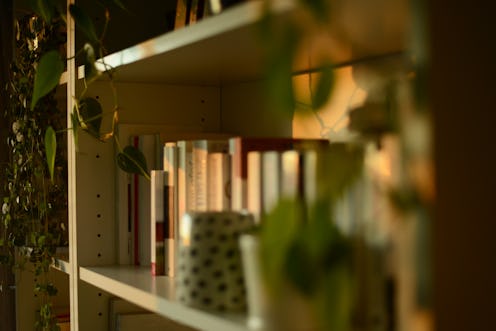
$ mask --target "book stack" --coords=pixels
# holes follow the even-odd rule
[[[278,197],[280,169],[280,157],[276,152],[296,150],[304,150],[327,147],[330,141],[322,139],[305,139],[285,138],[271,137],[273,138],[261,137],[234,137],[229,140],[229,152],[231,156],[232,171],[231,176],[232,206],[232,210],[242,210],[247,209],[255,215],[255,218],[258,222],[261,211],[261,202],[255,201],[261,194],[262,185],[266,185],[269,192],[272,188],[272,192],[268,193],[272,201],[268,204],[274,204],[277,197]],[[261,177],[262,161],[264,157],[268,159],[264,163],[266,168],[268,166],[266,179]],[[248,174],[249,163],[251,168],[250,193],[248,191]],[[265,152],[269,152],[266,156],[262,156]],[[249,196],[253,197],[249,202]]]
[[[166,134],[161,133],[159,127],[152,128],[130,128],[123,125],[120,140],[127,139],[130,145],[140,150],[145,157],[150,178],[149,180],[138,174],[128,175],[119,170],[117,174],[118,225],[119,259],[120,264],[131,264],[150,267],[152,275],[175,275],[175,254],[180,225],[179,220],[187,210],[228,210],[230,206],[230,160],[228,156],[227,139],[230,135],[215,133],[206,133],[170,132]],[[146,133],[137,133],[140,129]]]
[[[256,222],[260,222],[261,218],[275,206],[280,198],[285,195],[300,195],[303,189],[312,190],[308,185],[303,188],[301,173],[304,152],[329,146],[328,140],[265,137],[261,138],[235,136],[219,133],[190,133],[180,132],[167,136],[159,132],[149,133],[129,135],[129,142],[144,154],[152,180],[148,180],[138,175],[126,175],[128,180],[120,181],[118,197],[127,196],[126,200],[120,199],[127,207],[119,207],[119,236],[121,243],[128,240],[127,258],[121,251],[122,260],[141,266],[149,266],[153,275],[175,276],[181,219],[186,212],[195,211],[200,212],[247,211],[253,214]],[[311,160],[310,152],[304,159]]]

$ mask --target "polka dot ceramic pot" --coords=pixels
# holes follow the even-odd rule
[[[224,211],[222,212],[190,212],[185,214],[181,221],[178,263],[177,284],[177,296],[179,301],[187,305],[209,310],[224,311],[237,311],[246,309],[246,294],[239,245],[239,235],[252,227],[255,222],[250,214],[238,212]]]

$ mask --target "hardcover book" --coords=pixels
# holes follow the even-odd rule
[[[311,149],[329,145],[329,141],[325,139],[303,139],[274,137],[234,137],[229,140],[229,152],[231,156],[232,169],[231,167],[232,210],[241,210],[247,208],[247,156],[249,151],[268,151],[275,150],[279,151],[297,149]]]

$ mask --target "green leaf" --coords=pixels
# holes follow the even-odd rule
[[[90,98],[85,98],[80,101],[79,112],[82,118],[81,126],[90,133],[93,137],[99,138],[103,111],[101,105],[96,99],[88,97]]]
[[[147,168],[146,158],[142,152],[138,149],[134,147],[129,145],[124,148],[123,152],[118,153],[117,158],[117,163],[119,167],[124,171],[128,173],[132,173],[141,175],[148,179],[150,178]]]
[[[75,22],[76,27],[82,32],[84,33],[91,43],[95,44],[95,45],[99,43],[95,28],[93,23],[90,18],[82,8],[75,4],[71,4],[69,7],[69,11]]]
[[[319,167],[319,177],[322,183],[325,183],[322,188],[322,197],[328,197],[334,201],[336,201],[342,195],[344,191],[352,185],[354,181],[360,177],[362,173],[364,151],[362,147],[345,143],[332,143],[328,151],[320,154],[321,161]]]
[[[57,142],[56,141],[56,136],[55,132],[51,126],[49,126],[46,131],[45,136],[44,142],[45,146],[46,159],[50,175],[51,180],[53,181],[54,175],[55,159]]]
[[[36,104],[40,99],[51,91],[58,85],[59,81],[64,69],[64,65],[60,55],[57,51],[53,50],[46,53],[42,56],[38,64],[35,76],[32,101],[31,102],[31,110],[33,110]]]
[[[49,296],[55,296],[58,292],[57,288],[52,283],[48,283],[46,286],[46,292],[47,292]]]
[[[352,310],[353,312],[354,286],[353,275],[349,266],[345,264],[337,264],[327,274],[320,285],[320,291],[317,292],[317,297],[315,301],[316,309],[320,320],[323,325],[325,330],[337,330],[348,331],[352,330]]]
[[[270,289],[276,292],[280,290],[281,278],[287,271],[288,259],[290,256],[289,252],[299,234],[298,232],[299,228],[298,224],[302,221],[303,213],[301,204],[296,201],[288,200],[281,200],[271,213],[268,214],[262,224],[260,241],[261,247],[261,260],[264,275]]]
[[[83,48],[85,55],[84,69],[85,73],[85,79],[89,81],[93,79],[99,75],[99,71],[97,69],[95,65],[96,59],[95,52],[93,47],[90,43],[86,43]]]
[[[78,149],[78,137],[79,121],[78,116],[76,112],[72,112],[71,115],[72,128],[73,134],[74,144],[76,148],[77,151]]]
[[[329,64],[323,67],[321,74],[320,73],[316,90],[312,97],[312,103],[313,109],[319,109],[327,103],[331,94],[334,84],[334,73],[332,68]]]
[[[41,247],[44,246],[44,245],[46,241],[46,236],[44,235],[40,235],[37,240],[37,245]]]

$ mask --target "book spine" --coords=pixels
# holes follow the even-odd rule
[[[164,262],[165,275],[170,277],[174,277],[176,273],[176,260],[177,262],[176,253],[176,243],[178,242],[175,237],[178,230],[174,221],[174,212],[172,207],[173,201],[173,193],[174,188],[170,181],[170,177],[166,175],[167,184],[165,188],[163,200],[164,210],[164,242],[163,240],[164,249],[163,264]]]
[[[252,151],[248,153],[247,160],[247,208],[249,212],[253,215],[255,223],[259,223],[262,215],[263,192],[262,189],[262,152],[256,151]]]
[[[165,274],[164,255],[164,244],[165,232],[164,225],[166,209],[167,205],[164,205],[165,196],[168,189],[166,182],[166,178],[169,174],[165,171],[159,170],[151,170],[151,197],[150,201],[151,213],[151,241],[150,239],[151,247],[151,271],[152,275],[156,276]]]
[[[177,150],[178,157],[178,161],[177,190],[178,222],[180,222],[184,214],[189,208],[188,201],[191,197],[191,181],[192,173],[191,150],[191,141],[182,140],[177,142],[178,152]]]
[[[242,173],[241,142],[239,138],[230,138],[229,141],[229,153],[231,156],[231,210],[238,211],[243,209],[243,184]]]
[[[192,202],[191,209],[197,211],[207,211],[207,204],[206,200],[207,192],[207,153],[208,155],[207,146],[207,140],[198,140],[193,143],[192,161],[193,165],[193,182],[194,196]]]
[[[215,152],[208,154],[207,160],[207,173],[208,181],[207,185],[208,189],[207,204],[208,211],[223,211],[230,210],[231,204],[230,184],[231,178],[231,170],[230,158],[229,153]]]
[[[199,0],[189,0],[191,1],[191,5],[189,13],[189,19],[188,24],[191,25],[195,24],[201,17],[199,17]]]
[[[174,238],[177,239],[179,235],[178,232],[179,227],[178,224],[179,221],[178,204],[178,149],[177,142],[167,142],[164,144],[163,163],[163,169],[168,172],[168,182],[171,188],[170,197],[171,203],[169,207],[172,220],[175,229]]]
[[[149,247],[151,230],[150,228],[151,224],[150,207],[150,194],[151,190],[150,185],[150,181],[142,176],[139,176],[138,181],[138,197],[139,229],[138,251],[139,257],[139,265],[144,266],[149,266],[151,260]],[[148,168],[148,170],[159,170],[162,166],[162,160],[158,161],[157,156],[162,155],[158,144],[159,138],[159,134],[146,134],[144,135],[139,135],[139,148],[145,157]]]
[[[192,0],[177,0],[176,11],[175,21],[174,25],[174,29],[178,29],[183,27],[187,25],[188,23],[189,16],[190,2]]]
[[[282,152],[281,161],[281,173],[282,177],[281,194],[282,198],[289,199],[297,199],[303,196],[302,185],[301,162],[301,156],[300,151],[292,150]]]

